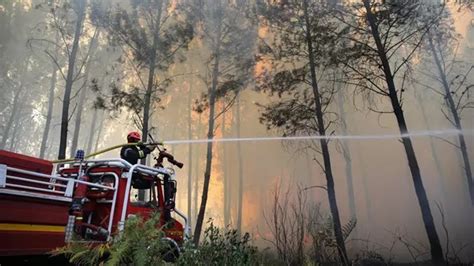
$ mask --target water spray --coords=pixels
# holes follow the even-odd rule
[[[334,135],[322,136],[318,135],[296,136],[272,137],[257,137],[235,138],[204,139],[178,140],[174,140],[164,141],[163,143],[167,145],[182,144],[200,144],[212,142],[214,143],[225,142],[243,142],[266,141],[291,141],[314,140],[322,140],[320,139],[329,140],[377,140],[398,139],[407,138],[430,137],[441,137],[456,136],[461,134],[465,136],[474,136],[474,129],[466,129],[462,130],[452,129],[444,129],[442,130],[414,131],[404,134],[391,134],[369,135]]]
[[[405,138],[426,137],[456,136],[461,134],[465,136],[474,136],[474,129],[465,129],[461,131],[454,129],[445,129],[443,130],[417,131],[412,131],[411,133],[403,134],[392,134],[370,135],[337,135],[321,136],[317,135],[301,136],[270,137],[258,137],[236,138],[203,139],[189,140],[172,140],[160,142],[148,143],[154,145],[198,144],[202,144],[211,142],[215,143],[224,142],[246,142],[269,141],[291,141],[314,140],[319,140],[323,139],[328,140],[381,140]],[[85,158],[91,158],[115,149],[125,146],[137,145],[141,143],[126,143],[107,148],[108,149],[101,150],[85,156]],[[69,159],[50,161],[53,163],[63,163],[76,161],[73,157]],[[152,139],[151,134],[150,137]]]

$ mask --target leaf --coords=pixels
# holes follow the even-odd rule
[[[355,228],[356,228],[357,223],[357,219],[356,218],[352,218],[351,220],[342,227],[342,232],[344,241],[347,240],[347,239]]]

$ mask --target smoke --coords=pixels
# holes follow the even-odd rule
[[[366,111],[366,100],[360,95],[351,95],[351,101],[343,102],[347,115],[347,135],[334,134],[326,136],[298,136],[280,137],[282,132],[270,131],[259,122],[261,108],[254,103],[266,103],[272,100],[267,95],[254,91],[250,81],[247,89],[241,93],[241,138],[237,138],[235,123],[236,108],[228,109],[224,126],[221,115],[216,121],[215,151],[206,221],[211,217],[217,225],[224,226],[224,179],[229,180],[230,198],[230,226],[236,226],[238,199],[238,156],[237,141],[241,145],[243,164],[243,231],[251,232],[257,245],[269,246],[261,237],[270,235],[263,216],[271,209],[274,188],[279,183],[283,189],[297,187],[326,186],[324,175],[319,164],[321,160],[318,151],[301,150],[299,144],[323,138],[329,140],[338,202],[343,224],[351,220],[346,183],[345,160],[339,143],[346,139],[351,152],[357,228],[357,232],[349,240],[350,253],[355,254],[366,248],[377,251],[388,257],[409,261],[411,248],[396,239],[403,239],[413,244],[422,253],[427,250],[427,240],[406,159],[400,138],[412,137],[437,229],[444,248],[449,238],[450,252],[459,251],[459,255],[466,260],[474,260],[471,244],[474,240],[474,209],[471,205],[456,140],[458,133],[465,136],[471,160],[474,156],[474,122],[472,109],[467,109],[463,117],[464,131],[456,131],[441,112],[442,100],[438,95],[424,96],[418,101],[415,96],[420,94],[420,87],[407,89],[403,106],[410,130],[410,134],[400,135],[393,116]],[[205,75],[210,51],[203,39],[194,39],[185,55],[187,61],[174,63],[168,76],[176,76],[159,103],[155,102],[150,121],[152,126],[151,131],[156,140],[161,139],[178,160],[185,163],[184,168],[176,171],[178,180],[177,207],[186,214],[188,193],[192,194],[192,208],[199,206],[194,199],[200,200],[207,139],[206,111],[200,115],[195,112],[191,114],[192,139],[188,137],[188,111],[194,107],[188,105],[188,89],[194,101],[210,89]],[[10,24],[18,34],[13,38],[10,32],[4,31],[7,24],[0,23],[0,61],[11,62],[29,56],[36,58],[25,76],[18,70],[21,66],[0,63],[0,129],[3,137],[4,128],[10,112],[14,93],[20,86],[19,81],[27,87],[28,97],[22,98],[27,104],[21,113],[13,150],[34,156],[39,152],[51,72],[51,62],[43,55],[31,55],[31,49],[26,47],[27,28],[45,19],[35,10],[35,16],[27,17],[17,10],[17,16],[24,18],[22,23]],[[90,126],[95,134],[93,141],[99,149],[125,142],[127,131],[137,130],[134,120],[135,116],[123,109],[113,116],[106,112],[100,116],[95,125],[91,125],[93,114],[92,104],[98,95],[92,92],[88,94],[80,133],[79,148],[85,149],[89,139]],[[123,86],[131,86],[138,82],[126,61],[113,64],[120,49],[104,48],[93,66],[93,78],[97,78],[104,93],[114,81]],[[460,45],[464,58],[472,64],[473,58],[468,49],[474,35],[474,30],[471,24],[472,12],[454,18],[454,28],[463,36]],[[60,97],[56,97],[47,156],[54,159],[57,150],[59,134]],[[330,213],[325,190],[311,189],[305,192],[311,204],[321,203],[322,212]],[[250,50],[256,43],[250,34],[242,50]],[[260,64],[252,69],[254,74],[262,73],[270,65]],[[193,145],[193,165],[188,165],[188,145]],[[56,95],[62,95],[64,81],[57,80]],[[269,29],[256,28],[255,36],[264,37]],[[119,157],[118,151],[112,151],[100,156],[104,158]],[[188,190],[186,180],[189,167],[193,186]],[[389,103],[379,102],[378,107],[382,110],[389,110]],[[0,20],[5,9],[10,7],[0,6]],[[79,86],[75,84],[74,95],[79,92]],[[421,105],[425,108],[426,118],[422,114]],[[100,46],[108,42],[101,38]],[[87,37],[80,42],[87,43]],[[225,146],[226,156],[222,155]]]

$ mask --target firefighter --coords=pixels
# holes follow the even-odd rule
[[[124,146],[121,150],[120,154],[121,158],[127,161],[131,164],[137,164],[139,159],[143,159],[155,149],[155,145],[148,145],[139,144],[135,145],[129,146]],[[152,183],[148,180],[146,180],[140,175],[135,172],[132,176],[132,187],[139,189],[149,189]],[[133,131],[135,132],[130,132],[127,136],[127,143],[137,143],[141,141],[141,136],[139,132]]]
[[[137,144],[139,145],[127,146],[122,147],[120,154],[121,158],[127,161],[131,164],[137,164],[139,159],[143,159],[155,149],[155,145],[149,145]],[[139,132],[133,131],[134,132],[130,132],[127,136],[127,142],[130,143],[136,143],[141,141],[141,136]]]

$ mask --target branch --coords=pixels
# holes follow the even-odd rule
[[[301,189],[300,188],[300,193],[311,189],[316,188],[323,189],[327,191],[327,187],[324,186],[314,185],[313,186],[305,187]]]
[[[420,85],[426,88],[427,89],[431,90],[436,93],[443,97],[445,96],[445,94],[439,91],[438,91],[432,87],[422,83],[416,80],[413,80],[413,83]]]
[[[452,119],[450,118],[449,117],[442,108],[441,111],[442,113],[448,121],[455,127],[457,126],[454,121],[450,120]]]
[[[217,120],[218,118],[219,117],[230,109],[234,103],[238,95],[238,93],[235,93],[235,94],[228,104],[224,107],[222,111],[216,115],[215,114],[214,120]]]
[[[456,144],[450,141],[439,136],[432,136],[432,137],[443,141],[459,149],[461,149],[459,148],[461,147]]]
[[[66,49],[66,54],[69,59],[71,53],[72,52],[70,52],[68,44],[65,36],[64,31],[61,25],[60,26],[56,15],[53,11],[53,20],[56,27],[60,34],[62,40]]]
[[[420,46],[423,40],[423,37],[421,37],[419,41],[408,55],[402,62],[393,72],[393,76],[397,75],[396,74],[400,69],[403,66],[409,61],[415,52]]]
[[[145,84],[141,76],[142,73],[140,71],[137,67],[132,61],[133,60],[129,58],[129,54],[125,51],[124,47],[120,46],[120,47],[122,51],[125,56],[126,60],[128,60],[133,69],[136,73],[136,75],[138,78],[141,84],[143,89],[146,89],[147,86]]]
[[[94,34],[93,35],[89,43],[89,47],[85,58],[82,60],[81,65],[77,72],[75,77],[73,78],[74,82],[78,77],[85,65],[88,61],[91,53],[91,51],[93,48],[94,42],[98,36],[100,32],[98,28],[95,28]]]
[[[361,78],[367,81],[375,87],[381,92],[385,93],[385,91],[376,84],[373,80],[369,78],[358,70],[350,65],[346,63],[344,63],[346,67],[350,68],[352,70],[358,74]],[[375,90],[374,91],[375,93]]]
[[[373,112],[380,114],[391,114],[394,112],[392,111],[381,111],[371,108],[373,107],[368,106],[368,109]]]
[[[444,212],[442,208],[438,202],[435,202],[436,205],[439,211],[441,216],[442,226],[445,233],[446,239],[445,256],[445,260],[448,261],[449,249],[449,242],[450,244],[449,234],[446,225]]]
[[[44,50],[44,51],[51,59],[56,66],[64,80],[66,80],[66,76],[62,70],[62,68],[59,64],[57,60],[48,50]]]

